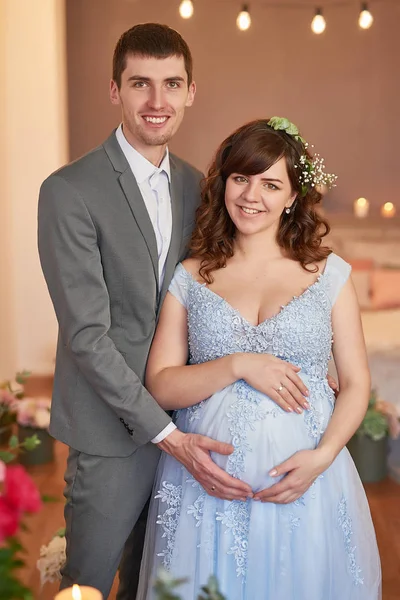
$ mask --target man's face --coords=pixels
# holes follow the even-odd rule
[[[120,104],[122,111],[122,120],[125,135],[130,143],[139,151],[149,146],[162,146],[168,143],[179,127],[184,115],[185,108],[192,105],[195,93],[195,85],[193,81],[189,87],[183,56],[171,56],[164,59],[159,59],[134,55],[128,55],[126,62],[126,67],[121,76],[121,85],[119,90],[115,81],[111,81],[110,97],[113,104]]]

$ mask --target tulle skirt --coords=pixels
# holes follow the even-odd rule
[[[152,584],[160,567],[168,569],[173,577],[186,578],[186,582],[178,590],[183,600],[196,600],[201,586],[205,584],[212,573],[217,577],[222,593],[230,600],[376,600],[381,599],[381,576],[379,555],[367,500],[353,461],[345,447],[327,470],[320,475],[303,497],[288,505],[256,502],[224,501],[207,495],[201,487],[177,461],[168,455],[163,455],[160,461],[150,508],[137,600],[153,599]],[[241,381],[224,389],[197,406],[177,412],[176,424],[183,431],[204,434],[219,440],[233,443],[236,451],[230,456],[215,455],[212,459],[231,474],[249,483],[254,491],[269,487],[278,481],[268,476],[268,471],[301,449],[315,449],[332,414],[334,399],[326,381],[302,376],[310,391],[311,409],[300,415],[284,412],[270,399]]]

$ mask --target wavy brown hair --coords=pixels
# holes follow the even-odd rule
[[[205,180],[202,192],[202,200],[196,215],[196,223],[190,243],[191,256],[200,259],[199,275],[209,284],[213,281],[212,272],[225,266],[229,258],[233,256],[236,230],[225,206],[225,188],[228,177],[233,173],[249,176],[265,172],[283,156],[286,160],[287,169],[292,188],[298,194],[289,214],[284,211],[281,216],[276,240],[286,256],[299,262],[306,271],[317,272],[318,267],[310,268],[310,265],[325,259],[332,252],[329,248],[322,245],[322,239],[330,230],[329,224],[316,212],[316,205],[321,202],[322,196],[314,187],[308,186],[307,193],[303,196],[297,168],[301,155],[311,156],[301,141],[296,140],[284,131],[277,131],[268,126],[269,119],[261,119],[246,124],[235,131],[222,142],[215,155]]]

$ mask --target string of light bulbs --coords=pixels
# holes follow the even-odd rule
[[[251,25],[251,18],[249,4],[243,4],[237,17],[236,22],[237,28],[242,31],[245,31],[249,29]],[[373,16],[368,7],[368,2],[361,2],[360,11],[358,19],[358,24],[361,29],[369,29],[373,23]],[[311,22],[311,30],[318,35],[322,34],[326,28],[326,21],[321,7],[317,7],[313,18]],[[182,0],[179,6],[179,13],[182,18],[187,19],[191,18],[194,13],[194,4],[193,0]]]

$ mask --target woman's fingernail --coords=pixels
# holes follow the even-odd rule
[[[303,412],[301,408],[298,406],[297,408],[296,406],[296,411],[300,414]]]
[[[303,406],[304,406],[305,409],[309,409],[310,408],[310,404],[308,402],[304,402]]]
[[[273,477],[274,476],[278,474],[276,473],[278,473],[276,469],[274,469],[269,472],[269,476]]]
[[[309,396],[310,393],[309,390],[306,390],[304,394],[305,396]]]

